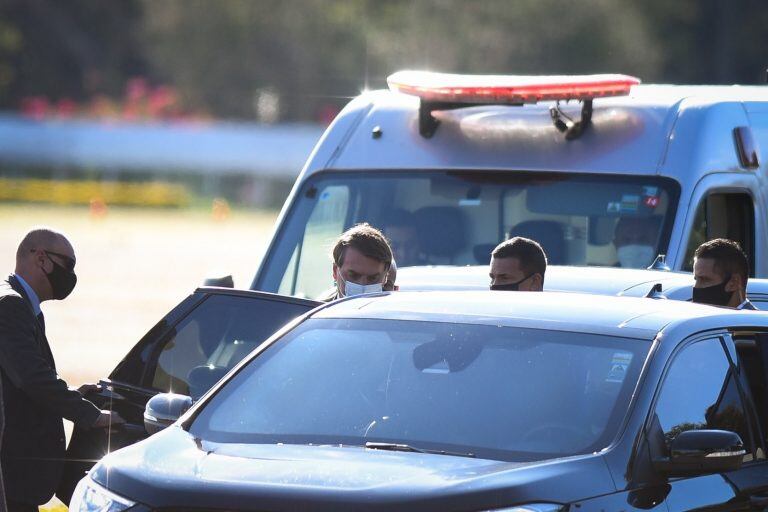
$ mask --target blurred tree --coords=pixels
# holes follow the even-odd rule
[[[663,59],[659,67],[646,77],[656,81],[683,83],[734,84],[765,84],[768,61],[765,50],[768,45],[768,3],[764,0],[678,0],[671,2],[664,0],[647,0],[637,5],[642,17],[647,18],[653,39],[662,42]]]
[[[51,101],[67,98],[81,100],[97,94],[116,94],[122,91],[126,77],[144,73],[146,66],[138,49],[137,26],[142,20],[141,3],[137,0],[117,0],[106,2],[95,0],[0,0],[0,108],[16,108],[24,97],[41,96]]]
[[[762,83],[766,64],[763,50],[768,44],[768,3],[764,0],[645,0],[480,0],[117,0],[0,0],[0,108],[17,107],[21,98],[33,95],[32,109],[45,110],[47,99],[98,97],[106,105],[118,95],[132,76],[143,75],[152,83],[173,85],[187,109],[228,118],[257,119],[267,122],[299,120],[327,120],[363,88],[386,87],[385,77],[397,69],[416,68],[452,72],[513,74],[619,72],[637,75],[647,82],[710,83]]]
[[[385,87],[385,76],[398,69],[411,67],[460,72],[537,73],[620,71],[643,74],[659,68],[659,52],[633,2],[609,0],[535,0],[467,2],[462,0],[391,0],[384,2],[369,0],[344,1],[314,0],[221,0],[213,4],[204,0],[145,0],[146,24],[145,51],[158,70],[189,94],[193,104],[208,105],[217,113],[230,117],[254,117],[261,93],[266,88],[279,94],[280,120],[315,119],[328,105],[339,108],[364,87]]]

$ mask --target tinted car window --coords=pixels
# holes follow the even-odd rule
[[[751,443],[745,412],[735,375],[730,365],[719,339],[708,339],[688,346],[675,358],[664,381],[656,408],[656,414],[661,425],[667,444],[682,431],[698,429],[717,429],[733,431],[739,434],[744,442],[748,452],[752,452]]]
[[[312,178],[303,189],[283,226],[254,288],[310,298],[319,296],[332,285],[327,255],[336,237],[353,224],[367,222],[382,230],[391,241],[398,266],[487,264],[492,250],[499,242],[513,236],[532,238],[541,243],[551,264],[624,266],[634,268],[646,268],[656,255],[665,251],[680,187],[673,181],[659,177],[601,176],[549,173],[505,172],[382,172],[372,171],[345,173],[328,172]]]
[[[364,445],[366,441],[394,442],[467,453],[503,460],[534,460],[596,451],[610,444],[625,413],[649,345],[645,342],[592,335],[489,326],[407,321],[310,319],[267,349],[207,403],[190,428],[197,437],[219,442],[318,443]]]
[[[312,306],[255,298],[221,295],[212,295],[176,326],[171,336],[164,343],[151,378],[151,386],[158,390],[196,396],[201,395],[226,372],[284,324],[309,310]]]

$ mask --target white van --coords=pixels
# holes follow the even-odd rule
[[[389,77],[390,90],[366,92],[352,101],[325,132],[307,162],[281,212],[274,236],[252,285],[253,289],[314,298],[331,285],[328,251],[339,233],[358,222],[367,222],[383,230],[392,241],[399,267],[430,265],[487,265],[492,247],[515,234],[540,241],[552,265],[647,267],[661,253],[672,270],[691,270],[692,251],[704,240],[722,236],[739,241],[747,252],[754,276],[768,277],[768,251],[766,167],[758,147],[768,147],[768,89],[763,87],[637,85],[639,80],[621,75],[533,77],[449,75],[403,71]]]

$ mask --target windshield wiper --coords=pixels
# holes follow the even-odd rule
[[[407,444],[376,442],[366,442],[365,447],[371,449],[392,451],[409,452],[455,456],[475,458],[475,454],[471,453],[453,452],[441,450],[433,450],[415,447]]]

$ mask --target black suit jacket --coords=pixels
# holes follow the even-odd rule
[[[5,423],[0,450],[0,458],[7,500],[30,504],[44,504],[52,497],[61,476],[65,451],[65,438],[62,417],[88,428],[95,422],[100,413],[99,409],[66,384],[56,373],[54,359],[44,332],[18,279],[11,275],[6,282],[0,282],[0,370],[2,381]]]

